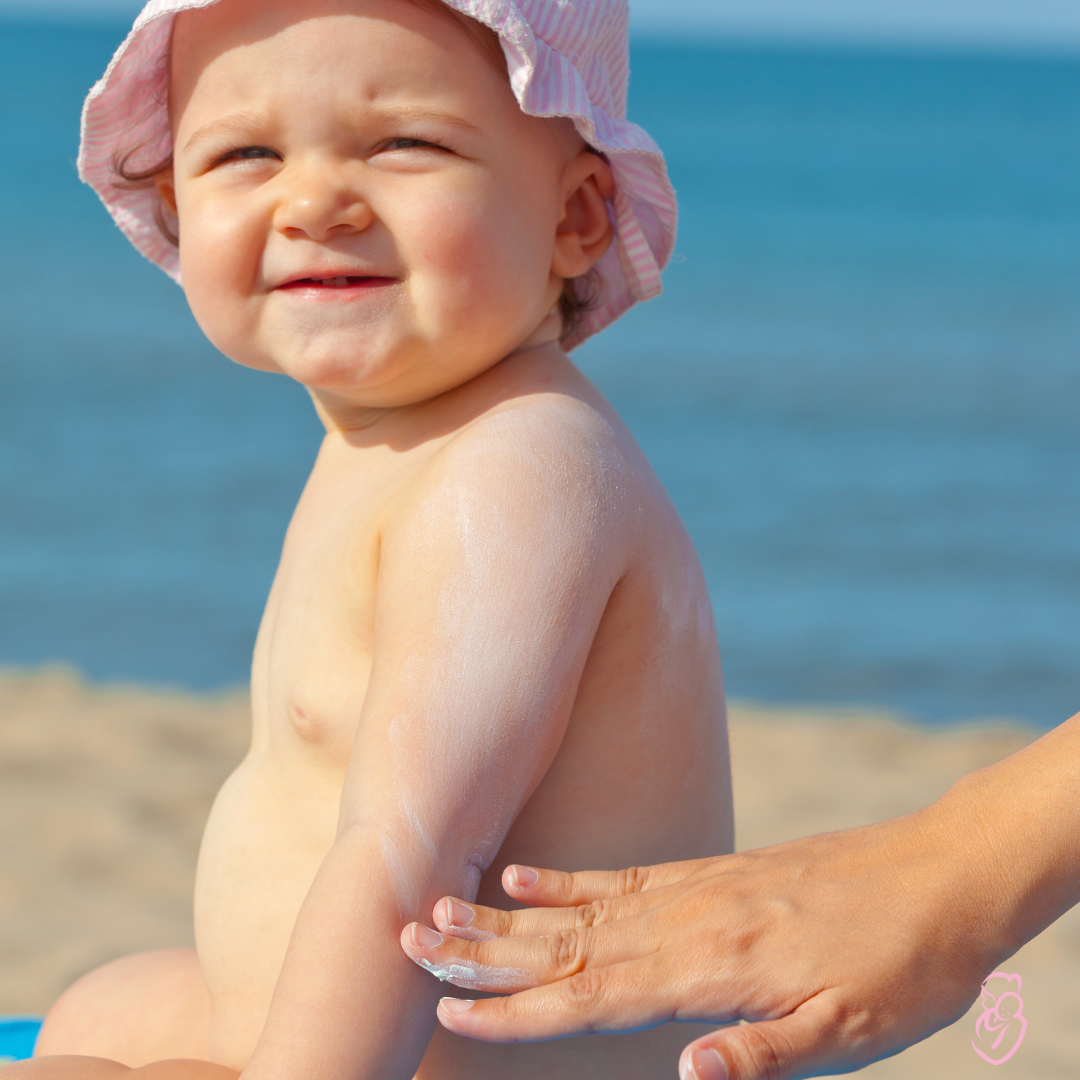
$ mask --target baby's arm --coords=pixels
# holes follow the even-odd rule
[[[383,532],[376,590],[374,662],[345,784],[336,843],[323,863],[298,917],[264,1030],[244,1075],[255,1078],[404,1080],[413,1076],[433,1031],[440,984],[405,958],[397,942],[402,926],[425,916],[446,893],[474,899],[481,874],[493,859],[516,816],[545,773],[559,746],[593,637],[626,558],[614,500],[604,495],[611,480],[594,438],[561,421],[554,432],[539,421],[503,414],[491,418],[443,451],[417,490],[410,493]]]

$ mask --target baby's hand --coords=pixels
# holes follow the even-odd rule
[[[14,1062],[0,1068],[0,1080],[237,1080],[239,1073],[221,1065],[199,1060],[173,1060],[157,1062],[133,1069],[109,1059],[70,1055],[59,1055]]]

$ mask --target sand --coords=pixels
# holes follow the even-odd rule
[[[0,1014],[40,1013],[72,979],[110,958],[143,949],[191,943],[191,882],[201,830],[216,789],[244,753],[248,705],[242,693],[207,697],[123,687],[94,687],[62,668],[0,675]],[[866,711],[781,709],[734,705],[731,720],[738,846],[745,848],[893,817],[932,802],[961,774],[999,759],[1029,742],[1037,733],[1020,725],[987,722],[930,730]],[[1021,974],[1028,1029],[1022,1048],[995,1075],[1041,1080],[1080,1076],[1080,908],[1068,914],[1004,966]],[[894,1059],[872,1065],[861,1074],[875,1080],[919,1078],[961,1080],[992,1070],[970,1047],[977,1011]]]

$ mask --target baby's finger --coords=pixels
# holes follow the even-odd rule
[[[438,1008],[438,1020],[450,1031],[483,1041],[508,1043],[532,1041],[590,1033],[611,1033],[646,1029],[675,1019],[675,1010],[661,990],[666,982],[661,964],[655,956],[608,967],[590,968],[562,981],[505,997],[469,1001],[457,998],[442,998]]]
[[[502,876],[503,889],[514,898],[536,907],[561,907],[587,904],[597,900],[625,897],[672,884],[695,873],[712,860],[704,859],[612,871],[591,871],[563,872],[512,864],[505,869]]]
[[[507,937],[478,942],[442,935],[418,923],[406,927],[401,936],[402,948],[413,961],[441,979],[470,990],[481,990],[507,994],[569,978],[592,966],[603,967],[657,951],[649,939],[652,932],[646,920],[628,920],[618,924],[618,933],[610,933],[611,927],[588,927],[568,929],[546,937]]]

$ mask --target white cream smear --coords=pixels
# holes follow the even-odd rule
[[[421,958],[413,958],[415,963],[429,971],[441,981],[450,983],[465,989],[498,992],[512,992],[533,988],[539,984],[534,976],[522,969],[492,967],[462,960],[441,965]]]
[[[477,942],[484,942],[493,940],[499,936],[493,931],[472,928],[470,927],[460,927],[452,926],[445,932],[447,936],[451,936],[455,938]]]

